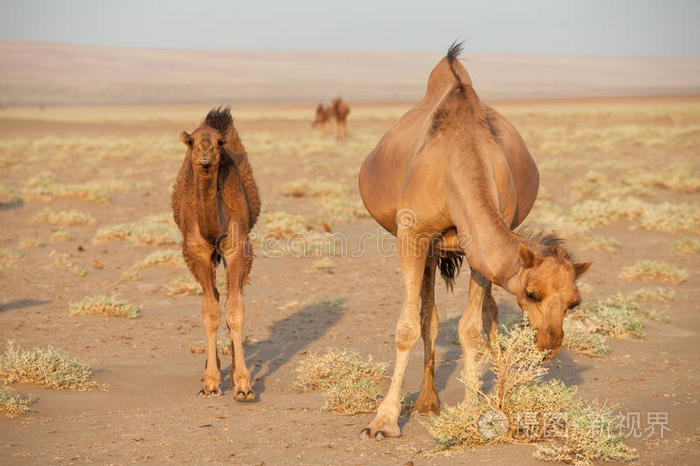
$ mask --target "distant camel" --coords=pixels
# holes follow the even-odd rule
[[[323,136],[328,136],[330,129],[330,121],[332,117],[330,107],[325,106],[321,103],[319,103],[316,109],[315,119],[312,123],[312,128],[320,127],[322,132]]]
[[[524,220],[534,204],[539,184],[538,170],[523,141],[513,126],[495,110],[481,102],[473,87],[469,74],[458,60],[462,44],[454,44],[431,72],[425,96],[388,131],[363,163],[359,177],[360,192],[367,209],[382,227],[396,235],[404,286],[403,304],[395,332],[397,354],[391,385],[373,421],[362,432],[363,437],[395,437],[400,435],[398,424],[402,383],[410,352],[421,335],[424,342],[424,377],[422,389],[414,409],[420,413],[439,412],[439,399],[434,387],[434,354],[438,325],[438,314],[434,302],[434,286],[436,266],[450,287],[465,256],[471,269],[468,302],[459,324],[459,337],[464,355],[465,376],[472,382],[479,382],[475,364],[482,328],[486,329],[488,341],[492,342],[497,333],[498,310],[490,289],[493,283],[513,294],[536,332],[537,347],[557,352],[562,344],[564,314],[579,303],[580,297],[575,281],[591,263],[575,263],[557,239],[550,236],[518,234],[511,231]]]
[[[248,240],[248,234],[255,224],[260,211],[260,200],[246,152],[234,126],[229,107],[211,110],[194,133],[181,132],[180,138],[187,146],[186,154],[173,189],[172,206],[175,221],[183,235],[183,256],[190,270],[202,287],[203,294],[202,313],[204,327],[207,335],[208,350],[201,394],[220,393],[220,364],[216,344],[216,333],[220,320],[219,295],[216,285],[216,267],[222,258],[226,271],[228,295],[225,306],[225,315],[230,334],[232,353],[231,387],[237,400],[254,400],[255,396],[250,384],[250,374],[244,359],[242,330],[244,318],[244,306],[242,300],[242,288],[247,282],[253,259],[252,247]]]
[[[346,137],[347,133],[347,117],[350,112],[350,106],[339,97],[332,100],[330,108],[332,116],[336,119],[336,135],[337,139],[342,139]]]

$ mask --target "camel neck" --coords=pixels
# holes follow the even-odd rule
[[[196,204],[197,219],[200,232],[207,239],[215,239],[219,232],[218,198],[217,194],[218,172],[218,167],[214,166],[207,170],[199,169],[195,169],[194,183]]]

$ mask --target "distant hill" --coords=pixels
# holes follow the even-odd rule
[[[413,101],[422,96],[429,71],[442,56],[428,53],[272,52],[167,50],[66,45],[41,43],[0,42],[0,105],[128,104],[200,103],[223,102],[317,102],[340,94],[352,101]],[[683,94],[700,94],[700,58],[569,57],[543,56],[475,55],[467,51],[462,58],[479,93],[487,99]]]

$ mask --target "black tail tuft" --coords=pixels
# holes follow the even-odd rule
[[[448,291],[452,291],[453,289],[454,280],[459,273],[462,265],[464,256],[460,254],[457,254],[446,257],[438,257],[438,265],[442,277],[445,282]]]
[[[464,40],[459,42],[456,39],[451,45],[447,53],[447,58],[449,63],[451,64],[458,59],[463,49]]]
[[[459,76],[454,68],[454,63],[459,57],[462,51],[464,42],[463,41],[459,42],[455,41],[450,47],[446,57],[448,61],[450,69],[457,82],[457,89],[462,93],[464,86]]]
[[[207,115],[204,122],[206,125],[218,131],[223,135],[224,135],[232,124],[233,120],[230,111],[230,105],[225,107],[219,107],[210,111]]]

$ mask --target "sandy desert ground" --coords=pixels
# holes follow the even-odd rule
[[[222,397],[198,398],[204,356],[189,351],[204,341],[196,286],[187,286],[187,271],[177,259],[180,240],[170,219],[170,190],[184,153],[178,132],[193,129],[209,108],[204,106],[5,108],[0,110],[1,211],[0,344],[13,340],[24,348],[51,345],[87,361],[105,390],[57,391],[34,384],[13,384],[11,390],[33,398],[30,413],[13,418],[0,415],[0,464],[167,462],[190,463],[280,464],[543,464],[531,456],[535,447],[528,444],[491,445],[447,455],[430,453],[434,443],[423,424],[427,419],[401,417],[403,438],[383,441],[361,441],[358,434],[373,414],[346,416],[324,411],[320,392],[301,392],[293,385],[296,363],[304,354],[338,348],[393,363],[393,332],[402,294],[397,258],[382,256],[378,241],[368,241],[361,254],[353,254],[363,234],[379,232],[360,204],[356,181],[359,164],[407,104],[355,104],[349,120],[349,137],[341,143],[311,131],[312,105],[234,105],[234,118],[250,156],[265,207],[255,232],[322,233],[324,223],[347,238],[349,251],[326,251],[297,258],[289,251],[259,249],[246,295],[246,356],[260,400],[248,404],[236,403],[228,391]],[[641,413],[643,428],[649,412],[667,412],[669,432],[625,440],[639,452],[638,464],[694,464],[700,456],[700,360],[699,271],[700,193],[700,97],[678,97],[509,102],[493,103],[519,128],[542,172],[541,192],[530,222],[562,232],[576,256],[594,263],[581,282],[584,305],[602,301],[616,293],[628,294],[660,286],[676,295],[671,301],[647,303],[655,310],[668,312],[669,323],[643,319],[644,339],[607,339],[611,353],[595,358],[564,349],[550,364],[550,375],[578,387],[581,397],[617,404],[623,413]],[[463,270],[451,294],[439,283],[437,301],[441,321],[437,358],[437,387],[443,404],[457,404],[462,398],[460,347],[454,343],[459,316],[465,304],[468,270]],[[70,303],[98,293],[115,294],[136,304],[143,314],[135,320],[92,315],[68,317]],[[642,259],[663,262],[671,270],[650,278],[661,283],[622,279],[619,274]],[[415,397],[421,384],[422,345],[416,345],[403,389]],[[495,294],[504,319],[519,313],[514,299],[499,289]],[[157,250],[171,259],[163,264],[142,261]],[[227,372],[231,356],[222,356],[222,369]]]

